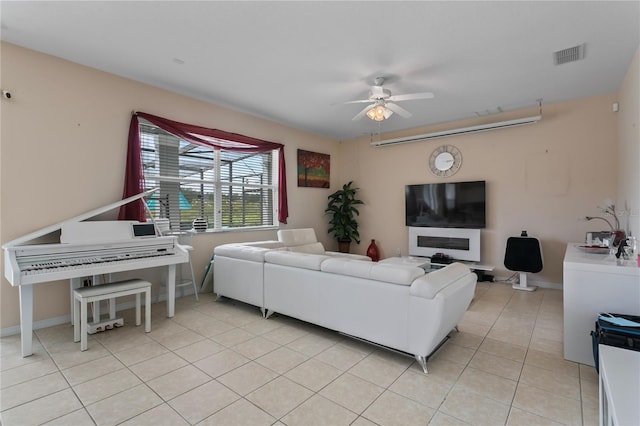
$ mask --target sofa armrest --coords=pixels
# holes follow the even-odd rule
[[[411,295],[428,299],[432,299],[441,291],[447,287],[470,275],[474,275],[469,268],[461,263],[455,262],[439,270],[431,272],[415,280],[412,284],[410,290]]]

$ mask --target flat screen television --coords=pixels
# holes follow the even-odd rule
[[[468,182],[434,183],[410,185],[405,185],[405,199],[406,225],[412,227],[466,228],[481,229],[486,227],[486,181],[472,181]]]

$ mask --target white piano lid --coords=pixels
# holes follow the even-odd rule
[[[110,204],[90,211],[56,224],[46,227],[25,235],[6,243],[2,247],[2,249],[23,244],[34,239],[50,234],[61,229],[64,224],[68,222],[80,222],[106,212],[144,197],[148,196],[157,190],[157,188],[152,190],[146,191],[133,196]]]

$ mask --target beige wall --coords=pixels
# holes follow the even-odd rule
[[[2,42],[1,87],[11,91],[13,98],[0,103],[1,134],[0,169],[1,216],[0,235],[3,244],[25,234],[118,200],[122,195],[128,128],[132,110],[142,111],[181,121],[222,129],[285,144],[290,215],[287,227],[318,226],[320,239],[329,245],[323,213],[329,189],[298,188],[295,174],[297,148],[330,154],[333,161],[339,152],[337,142],[159,89]],[[215,245],[230,241],[273,239],[277,236],[273,231],[243,232],[197,235],[194,239],[193,263],[198,283]],[[35,321],[67,315],[69,311],[68,285],[64,282],[35,286]],[[4,328],[19,325],[18,291],[3,276],[0,288],[0,327]]]
[[[486,180],[488,184],[488,228],[482,232],[483,262],[495,264],[498,275],[506,275],[502,262],[506,238],[524,229],[541,239],[546,261],[544,271],[530,280],[560,284],[562,259],[566,242],[582,240],[586,231],[600,228],[577,219],[596,212],[604,197],[627,199],[636,210],[635,229],[640,232],[637,222],[638,200],[638,57],[637,53],[619,93],[544,107],[544,121],[534,125],[393,147],[371,148],[367,139],[340,143],[199,101],[8,44],[1,43],[0,86],[13,92],[13,100],[0,102],[0,241],[4,243],[30,232],[115,201],[121,197],[127,132],[132,109],[286,144],[290,216],[287,228],[314,226],[319,238],[330,250],[336,247],[326,234],[326,218],[322,215],[328,194],[350,179],[362,188],[361,231],[364,242],[351,250],[364,254],[369,239],[376,238],[384,256],[394,256],[397,248],[407,254],[407,232],[404,224],[403,193],[405,184],[439,181],[428,173],[427,158],[435,147],[447,142],[456,145],[463,153],[463,167],[451,180]],[[331,189],[299,188],[295,177],[297,148],[331,154]],[[195,236],[192,256],[198,282],[215,245],[227,242],[276,238],[272,231],[206,234]],[[69,315],[69,299],[66,281],[36,286],[34,320],[40,321]],[[3,277],[0,287],[0,329],[18,326],[18,292]],[[611,103],[620,101],[620,114],[611,113]],[[625,142],[618,153],[617,132]],[[625,160],[621,178],[614,171]]]
[[[384,256],[394,256],[398,247],[405,255],[408,250],[407,229],[404,224],[404,185],[409,184],[449,181],[487,180],[487,228],[481,232],[482,262],[496,266],[496,275],[505,277],[511,274],[503,266],[505,243],[509,236],[518,236],[522,229],[541,240],[545,262],[543,271],[530,277],[531,282],[558,284],[562,283],[562,261],[567,242],[584,240],[585,231],[601,229],[601,224],[581,222],[579,218],[598,213],[597,207],[605,197],[615,198],[617,193],[617,119],[611,108],[615,98],[611,95],[543,106],[543,120],[537,124],[393,146],[371,147],[367,138],[341,144],[340,158],[343,181],[353,180],[361,189],[361,197],[367,204],[361,208],[362,235],[364,240],[358,250],[363,253],[370,239],[375,238]],[[444,179],[434,177],[428,170],[429,153],[442,144],[454,144],[463,154],[462,168],[455,176]],[[472,124],[472,122],[449,124],[450,128]],[[436,129],[416,129],[415,135]]]

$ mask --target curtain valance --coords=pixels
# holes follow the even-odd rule
[[[286,185],[286,171],[283,145],[217,129],[213,129],[179,122],[141,112],[135,112],[132,117],[129,132],[123,199],[144,192],[144,178],[141,151],[139,124],[139,117],[144,119],[179,138],[197,145],[203,145],[215,149],[236,152],[259,153],[278,150],[279,156],[278,167],[278,221],[285,224],[288,217],[288,209]],[[121,207],[119,214],[119,220],[133,220],[144,221],[146,216],[143,201],[139,200]]]

